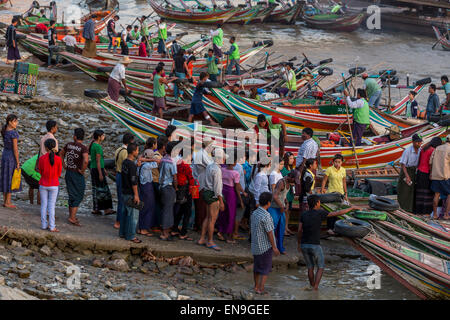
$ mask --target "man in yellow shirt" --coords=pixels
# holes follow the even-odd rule
[[[328,188],[327,192],[330,193],[335,192],[339,193],[344,196],[346,201],[348,201],[347,193],[346,176],[346,170],[342,166],[343,160],[343,156],[340,154],[335,154],[333,161],[333,166],[329,167],[326,171],[322,183],[321,189],[321,193],[325,193],[325,187],[328,180]],[[328,235],[334,235],[333,228],[337,218],[332,218],[327,220]]]

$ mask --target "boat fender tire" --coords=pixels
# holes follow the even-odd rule
[[[241,8],[245,8],[248,6],[245,4],[238,4],[238,7]],[[230,8],[233,6],[226,6]]]
[[[430,120],[428,121],[433,122],[437,123],[441,121],[441,115],[439,114],[433,114],[430,116]]]
[[[374,211],[376,210],[370,211],[366,211],[360,210],[358,211],[352,213],[352,214],[355,218],[365,220],[379,220],[384,221],[387,219],[387,215],[385,212],[379,211]]]
[[[390,199],[386,197],[377,196],[377,197],[371,200],[369,200],[369,205],[372,209],[386,211],[390,211],[397,210],[399,207],[398,202],[392,199]]]
[[[308,63],[304,66],[310,69],[311,70],[315,69],[315,68],[318,66],[312,63]]]
[[[125,97],[126,95],[127,97],[127,93],[125,89],[126,88],[120,88],[119,94]]]
[[[370,223],[362,220],[356,219],[343,219],[336,221],[334,228],[334,232],[343,236],[351,238],[362,238],[371,232],[372,229]]]
[[[358,74],[360,74],[366,71],[366,68],[364,67],[355,67],[348,70],[348,71],[350,75],[354,76]]]
[[[380,70],[379,73],[380,76],[387,76],[387,71],[390,71],[390,76],[392,76],[396,75],[397,71],[396,73],[396,70],[392,69],[383,69],[385,70]]]
[[[108,95],[105,91],[94,89],[85,89],[84,91],[84,95],[87,97],[98,99],[102,99],[107,97]]]
[[[332,69],[328,67],[321,67],[318,71],[319,75],[325,76],[329,76],[333,74],[333,69]]]
[[[398,76],[391,76],[390,79],[390,83],[391,85],[395,85],[399,83],[399,79]],[[385,82],[387,84],[388,79],[387,75],[383,75],[381,78],[382,82]]]
[[[333,59],[331,58],[327,59],[326,59],[319,62],[319,65],[321,65],[333,62]]]
[[[317,195],[320,199],[321,203],[342,202],[342,196],[340,193],[334,192],[333,193],[317,194]]]
[[[444,127],[449,127],[450,125],[450,118],[446,118],[446,119],[441,120],[437,123],[441,126]]]
[[[97,67],[96,70],[98,72],[103,72],[108,73],[112,72],[113,68],[114,67]]]
[[[27,38],[28,37],[24,34],[17,34],[16,37],[17,40],[22,40]]]
[[[431,78],[429,77],[427,78],[426,78],[416,81],[415,84],[416,86],[423,85],[427,84],[432,82]]]

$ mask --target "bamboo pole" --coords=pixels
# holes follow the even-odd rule
[[[359,168],[359,163],[353,137],[352,127],[350,123],[349,110],[349,108],[347,102],[346,103],[346,112],[349,129],[352,139],[351,138],[352,143],[352,147],[354,154],[356,162],[356,166],[358,170]],[[345,84],[345,80],[343,72],[341,75],[344,81],[344,89],[347,87],[346,91],[348,92],[348,88]],[[353,120],[354,122],[354,119]]]

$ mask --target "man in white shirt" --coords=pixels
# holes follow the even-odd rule
[[[208,149],[210,149],[212,145],[213,141],[210,137],[205,137],[202,144],[202,148],[198,150],[193,152],[193,162],[191,165],[194,179],[198,181],[199,185],[199,198],[194,200],[195,208],[195,218],[194,229],[201,232],[202,225],[207,215],[207,203],[203,199],[203,194],[205,186],[206,168],[209,164],[214,162],[210,156]]]
[[[75,46],[77,45],[77,41],[75,37],[73,36],[77,34],[75,31],[76,30],[72,30],[61,40],[65,43],[66,47],[66,51],[71,53],[75,53]]]
[[[119,62],[113,69],[110,75],[108,82],[108,94],[112,100],[117,102],[119,98],[121,86],[122,83],[127,92],[129,92],[126,84],[125,77],[125,68],[132,62],[128,56],[124,56]]]
[[[302,138],[304,142],[302,144],[299,148],[298,153],[296,160],[296,167],[299,168],[299,167],[303,168],[304,164],[305,163],[307,159],[315,159],[317,158],[317,154],[319,149],[317,144],[312,137],[313,137],[313,130],[310,128],[305,128],[302,132]]]

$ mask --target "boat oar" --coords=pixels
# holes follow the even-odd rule
[[[353,135],[352,128],[351,123],[350,125],[349,108],[347,102],[346,103],[346,110],[347,120],[349,128],[350,133],[352,138],[351,140],[352,144],[352,148],[355,156],[356,164],[357,169],[359,169],[359,164],[357,156],[356,148],[355,148]],[[348,93],[348,88],[346,85],[345,79],[344,77],[344,73],[341,74],[344,82],[344,88]]]

